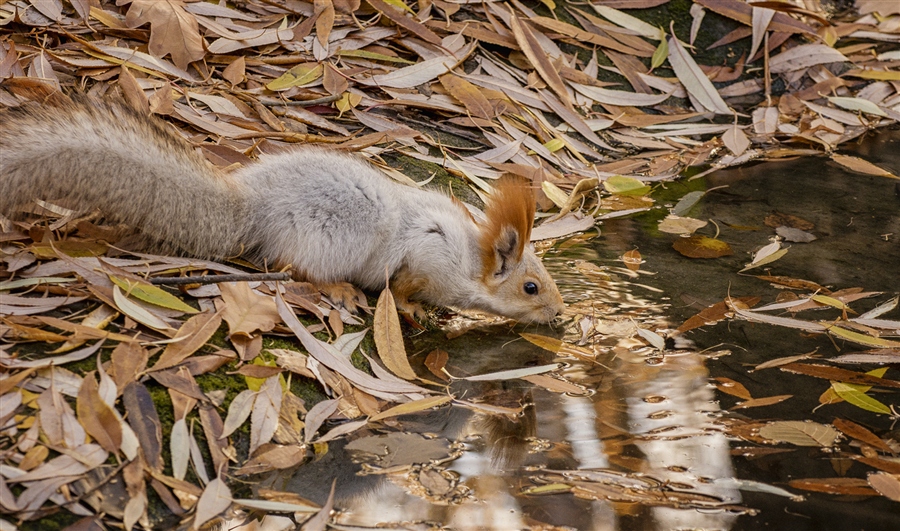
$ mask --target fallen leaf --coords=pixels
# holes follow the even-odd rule
[[[133,0],[125,18],[126,24],[131,28],[136,28],[146,23],[150,23],[150,33],[149,52],[160,58],[170,53],[173,61],[180,69],[186,69],[189,63],[201,59],[205,56],[204,41],[200,34],[196,18],[185,10],[182,0]]]
[[[407,380],[415,380],[417,376],[409,364],[404,344],[403,336],[393,296],[389,288],[385,288],[381,293],[377,302],[374,319],[374,339],[379,357],[388,369],[396,375]]]
[[[193,523],[193,527],[196,529],[202,528],[204,524],[225,511],[232,503],[232,497],[231,490],[222,479],[216,477],[206,485],[197,503]]]
[[[796,421],[774,421],[768,423],[759,430],[759,436],[777,442],[787,442],[799,446],[810,446],[829,447],[835,445],[840,434],[836,430],[826,425],[812,422]]]
[[[678,238],[673,244],[673,248],[683,255],[692,258],[718,258],[724,256],[728,256],[734,254],[731,248],[726,242],[700,235],[694,235],[687,238]]]
[[[867,481],[869,485],[882,495],[896,502],[900,502],[900,475],[896,474],[890,474],[882,472],[878,472],[867,476]]]

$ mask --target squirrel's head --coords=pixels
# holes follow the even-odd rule
[[[488,291],[488,310],[497,314],[510,317],[522,322],[549,322],[564,310],[565,306],[555,283],[535,253],[529,242],[535,213],[535,198],[526,180],[513,176],[506,176],[497,181],[486,205],[485,220],[481,225],[479,239],[482,281]]]

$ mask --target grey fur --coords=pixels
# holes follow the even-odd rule
[[[197,257],[230,257],[249,250],[258,261],[277,267],[289,265],[303,277],[315,282],[349,282],[364,288],[379,289],[385,285],[385,276],[403,270],[407,277],[421,280],[414,297],[430,304],[482,310],[527,321],[549,321],[563,308],[557,289],[531,250],[501,279],[491,279],[497,283],[533,280],[543,286],[545,297],[526,296],[514,285],[505,296],[498,293],[499,285],[485,286],[482,277],[478,226],[465,210],[442,194],[400,185],[355,155],[314,148],[302,148],[282,155],[268,156],[231,174],[219,172],[162,121],[142,116],[121,103],[80,98],[73,104],[50,107],[31,106],[0,113],[0,212],[9,215],[21,204],[34,199],[65,200],[67,205],[82,210],[100,209],[106,216],[139,228],[152,238]]]

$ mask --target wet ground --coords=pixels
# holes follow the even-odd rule
[[[336,501],[345,527],[383,525],[393,529],[427,529],[429,523],[457,529],[522,529],[637,530],[706,529],[877,530],[900,529],[900,504],[880,496],[815,493],[787,485],[798,478],[864,478],[875,469],[856,461],[861,446],[847,439],[830,448],[759,444],[736,436],[734,426],[761,420],[810,420],[825,424],[845,418],[898,443],[900,437],[888,415],[872,413],[846,403],[819,406],[829,381],[772,369],[751,370],[767,360],[817,351],[823,359],[866,349],[815,333],[732,319],[670,339],[663,353],[635,335],[634,326],[669,333],[701,309],[727,297],[759,296],[765,305],[784,292],[750,274],[736,274],[775,232],[763,220],[775,211],[811,221],[817,241],[792,244],[786,256],[769,266],[769,273],[809,280],[837,289],[857,287],[885,293],[855,302],[851,307],[862,312],[893,297],[900,289],[900,185],[892,179],[851,174],[821,158],[804,158],[719,171],[703,179],[664,185],[656,194],[659,206],[669,205],[689,191],[724,186],[705,196],[690,214],[699,219],[714,219],[734,255],[712,260],[686,259],[671,248],[676,237],[655,230],[664,208],[640,216],[604,222],[600,236],[586,242],[568,241],[544,257],[578,318],[565,329],[485,327],[448,340],[453,331],[409,337],[408,350],[419,367],[434,348],[449,352],[448,373],[461,376],[562,362],[564,380],[455,381],[449,389],[458,399],[453,406],[392,420],[389,426],[358,431],[291,477],[275,476],[264,482],[323,503],[336,477]],[[875,134],[855,150],[857,155],[900,174],[900,132]],[[731,410],[741,400],[715,388],[714,378],[729,378],[742,384],[756,397],[791,395],[789,399],[764,407]],[[519,332],[566,338],[568,346],[560,357],[521,338]],[[638,248],[645,262],[637,274],[622,267],[621,253]],[[885,404],[900,405],[895,392],[880,390],[874,395]],[[882,318],[900,319],[897,309]],[[884,377],[897,379],[896,366]],[[714,225],[700,231],[712,237]],[[874,366],[847,367],[865,372]]]

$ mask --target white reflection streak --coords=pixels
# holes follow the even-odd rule
[[[476,501],[449,507],[450,521],[446,523],[453,529],[466,530],[494,530],[499,531],[517,529],[523,529],[527,527],[522,517],[522,510],[517,501],[508,491],[509,487],[499,471],[492,466],[489,449],[476,452],[472,451],[466,452],[453,463],[452,469],[460,473],[461,479],[470,478],[466,483],[474,490]]]
[[[577,397],[562,395],[561,400],[561,405],[565,415],[565,425],[568,434],[566,438],[571,445],[574,457],[578,463],[578,468],[606,468],[610,465],[601,440],[600,442],[596,429],[596,414],[593,402],[588,398]]]
[[[647,468],[646,473],[658,479],[688,484],[695,487],[694,491],[715,496],[729,503],[740,503],[741,497],[737,489],[697,482],[699,478],[732,478],[734,474],[727,440],[721,432],[710,420],[710,413],[719,410],[713,399],[713,393],[707,382],[707,373],[699,357],[694,353],[675,358],[668,358],[655,377],[635,386],[627,400],[631,432],[636,436],[645,435],[647,439],[635,441],[646,457]],[[738,517],[733,514],[656,507],[652,510],[658,529],[730,529]],[[667,397],[656,404],[643,399],[652,395]]]
[[[595,406],[591,399],[565,395],[561,395],[560,400],[562,409],[564,413],[564,423],[568,434],[566,440],[570,443],[575,460],[579,469],[597,468],[605,468],[609,467],[609,461],[596,429],[597,422]],[[604,500],[593,500],[592,505],[592,531],[612,531],[617,529],[617,520],[615,512],[610,503]]]

